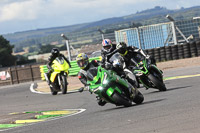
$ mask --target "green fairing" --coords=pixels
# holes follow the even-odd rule
[[[108,96],[111,96],[113,94],[114,90],[113,88],[109,88],[106,92]]]
[[[115,71],[108,70],[108,75],[110,75],[110,79],[111,81],[115,81],[124,86],[128,87],[127,81],[123,79],[114,72]]]
[[[134,74],[135,73],[141,72],[146,75],[149,71],[148,72],[146,61],[147,60],[143,60],[143,66],[146,66],[144,67],[145,71],[141,70],[134,70]],[[139,62],[138,65],[140,64]]]
[[[107,70],[103,68],[100,66],[99,65],[97,75],[94,77],[92,81],[87,81],[88,85],[89,83],[90,91],[93,92],[99,96],[99,97],[103,97],[101,93],[102,91],[102,90],[98,88],[100,87],[105,88],[109,85],[103,81],[105,77],[103,77],[107,75],[106,79],[108,82],[108,83],[112,82],[116,82],[126,87],[128,87],[128,85],[127,81],[118,76],[115,72],[111,70]],[[120,93],[121,93],[121,91],[118,87],[114,85],[115,86],[111,86],[106,90],[106,94],[111,98],[109,99],[113,100],[112,97],[111,97],[115,90],[116,91]],[[101,79],[101,83],[99,84],[95,84],[99,81],[99,77]],[[106,98],[105,100],[107,101]]]
[[[158,70],[161,74],[163,73],[159,70],[161,69],[159,69],[154,65],[152,64],[151,66]]]
[[[88,81],[87,80],[88,84],[92,85],[96,85],[96,82],[100,79],[98,78],[103,78],[100,76],[102,76],[100,71],[101,67],[98,67],[98,71],[96,76],[94,77],[92,81]]]

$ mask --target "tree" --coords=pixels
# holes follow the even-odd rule
[[[41,47],[41,50],[40,48],[39,54],[50,53],[53,47],[54,49],[55,46],[48,44],[46,45]]]
[[[0,36],[0,65],[4,67],[11,66],[15,64],[16,58],[12,55],[12,51],[14,47],[15,46],[10,45],[10,42],[7,40],[1,35]]]

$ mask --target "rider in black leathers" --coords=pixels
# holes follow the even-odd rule
[[[121,42],[117,44],[116,50],[112,53],[110,54],[115,54],[113,53],[118,52],[124,57],[127,67],[129,67],[132,62],[131,60],[132,58],[138,63],[144,59],[145,58],[150,61],[151,61],[151,63],[156,65],[155,59],[152,57],[148,55],[141,49],[137,49],[136,47],[132,46],[126,46],[128,45],[124,42]]]
[[[87,88],[89,90],[87,82],[87,71],[92,68],[94,67],[98,67],[99,65],[99,61],[95,60],[93,60],[90,62],[89,63],[89,59],[87,55],[88,54],[82,53],[81,53],[77,55],[76,60],[79,67],[81,68],[78,74],[78,77],[82,84],[84,84],[84,87],[81,87],[79,91],[81,92],[85,89],[83,88]],[[100,97],[97,97],[98,103],[100,106],[104,106],[106,103],[106,101],[104,101],[101,99],[98,98]]]
[[[88,56],[84,53],[80,53],[76,58],[77,63],[80,68],[81,68],[78,74],[78,77],[82,84],[84,84],[85,88],[87,85],[87,70],[89,70],[89,69],[94,67],[98,67],[98,63],[100,63],[96,60],[92,60],[90,63],[89,60]]]
[[[54,48],[51,50],[51,54],[49,58],[48,59],[49,62],[47,63],[48,73],[47,71],[47,76],[48,80],[47,78],[48,85],[50,85],[50,79],[49,81],[50,76],[53,71],[52,66],[51,68],[52,63],[56,58],[60,56],[64,58],[69,65],[71,69],[71,65],[68,59],[62,54],[60,52],[58,48]]]

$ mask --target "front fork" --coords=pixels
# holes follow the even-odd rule
[[[61,85],[61,77],[59,73],[58,75],[57,79],[58,77],[58,83],[60,87]]]

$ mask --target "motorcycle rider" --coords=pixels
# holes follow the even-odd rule
[[[81,87],[79,91],[81,92],[85,89],[83,88],[87,88],[88,87],[87,80],[87,70],[88,70],[94,67],[98,67],[99,65],[99,61],[95,60],[93,60],[90,62],[89,63],[89,59],[87,55],[88,54],[82,53],[81,53],[77,55],[76,60],[79,67],[81,68],[78,74],[78,77],[82,84],[84,84],[84,87]],[[98,103],[100,106],[104,106],[106,103],[107,102],[100,99],[97,96]]]
[[[147,60],[151,60],[151,63],[156,64],[155,60],[153,60],[155,59],[145,53],[142,49],[137,49],[136,47],[132,46],[126,46],[128,45],[124,42],[121,42],[117,44],[116,49],[118,49],[114,52],[118,52],[124,57],[125,57],[127,65],[129,65],[131,57],[132,58],[133,58],[138,62],[140,62],[142,58],[143,57],[147,59]]]
[[[50,78],[51,74],[53,71],[52,67],[51,66],[53,61],[58,57],[59,57],[59,56],[64,58],[69,65],[70,69],[71,67],[71,65],[68,59],[62,54],[60,52],[58,48],[53,48],[52,47],[51,54],[48,59],[47,67],[48,69],[47,76],[48,80],[47,78],[48,85],[50,85]]]
[[[105,65],[106,61],[106,55],[113,52],[116,48],[116,44],[113,44],[111,40],[109,39],[105,39],[102,41],[102,45],[101,54],[102,58],[101,62],[103,66]]]

